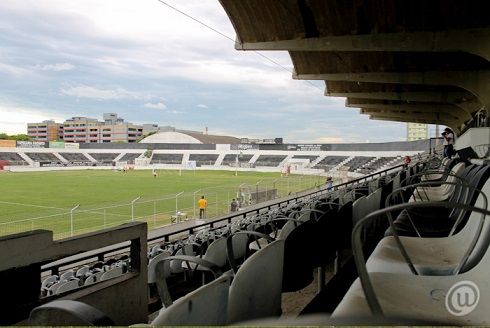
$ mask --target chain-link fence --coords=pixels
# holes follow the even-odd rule
[[[259,202],[289,195],[293,193],[321,186],[324,182],[324,178],[319,176],[303,176],[287,176],[275,179],[271,178],[262,179],[253,184],[242,184],[234,186],[217,186],[200,189],[190,192],[179,192],[175,194],[157,198],[143,197],[138,197],[132,200],[107,206],[89,206],[82,204],[74,204],[72,208],[58,208],[28,204],[15,204],[16,208],[22,209],[22,206],[34,206],[40,209],[40,216],[0,223],[0,235],[5,235],[38,229],[53,230],[54,238],[58,239],[114,226],[133,221],[147,221],[150,230],[170,224],[192,219],[200,219],[198,201],[203,195],[207,201],[207,205],[203,219],[209,219],[230,213],[230,204],[233,199],[239,200],[241,209]],[[2,202],[3,207],[8,202]]]

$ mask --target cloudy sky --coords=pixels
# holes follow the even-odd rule
[[[241,52],[234,50],[234,43],[171,9],[156,0],[0,0],[0,132],[26,133],[26,123],[50,119],[61,121],[72,116],[86,116],[101,119],[104,112],[115,112],[132,123],[155,123],[202,131],[209,126],[209,133],[261,138],[284,137],[285,142],[374,142],[404,140],[406,133],[405,124],[388,122],[371,121],[354,109],[344,108],[344,98],[329,98],[323,96],[324,83],[319,81],[308,82],[292,80],[291,73],[253,52]],[[235,33],[227,16],[217,0],[164,0],[168,3],[234,39]],[[263,54],[292,71],[292,64],[286,52],[264,52]]]

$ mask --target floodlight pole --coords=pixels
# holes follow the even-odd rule
[[[74,224],[74,211],[81,205],[79,204],[78,204],[70,210],[70,236],[73,236]]]
[[[131,201],[131,212],[132,222],[134,222],[134,203],[142,197],[140,196],[138,196],[138,197]]]
[[[184,191],[181,192],[177,194],[176,195],[176,212],[175,212],[177,216],[178,210],[178,197],[183,194],[184,194]]]

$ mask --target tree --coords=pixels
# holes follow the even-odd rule
[[[0,133],[0,138],[1,140],[5,140],[8,139],[9,136],[5,133]]]

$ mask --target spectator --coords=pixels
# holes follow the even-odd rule
[[[326,189],[330,191],[331,189],[332,191],[333,185],[332,177],[327,177],[326,182]]]
[[[200,210],[199,215],[200,219],[202,219],[206,217],[205,213],[206,211],[207,205],[208,203],[204,196],[202,196],[201,199],[200,198],[198,202],[199,210]]]
[[[239,206],[238,202],[234,199],[233,198],[230,204],[230,212],[234,212],[238,211]]]
[[[447,157],[447,158],[451,159],[452,155],[454,155],[454,147],[453,149],[454,141],[454,134],[452,130],[449,128],[447,126],[442,134],[444,138],[443,146],[444,144],[444,150],[443,157]]]
[[[407,167],[411,162],[411,157],[407,155],[407,156],[404,157],[404,166]]]

